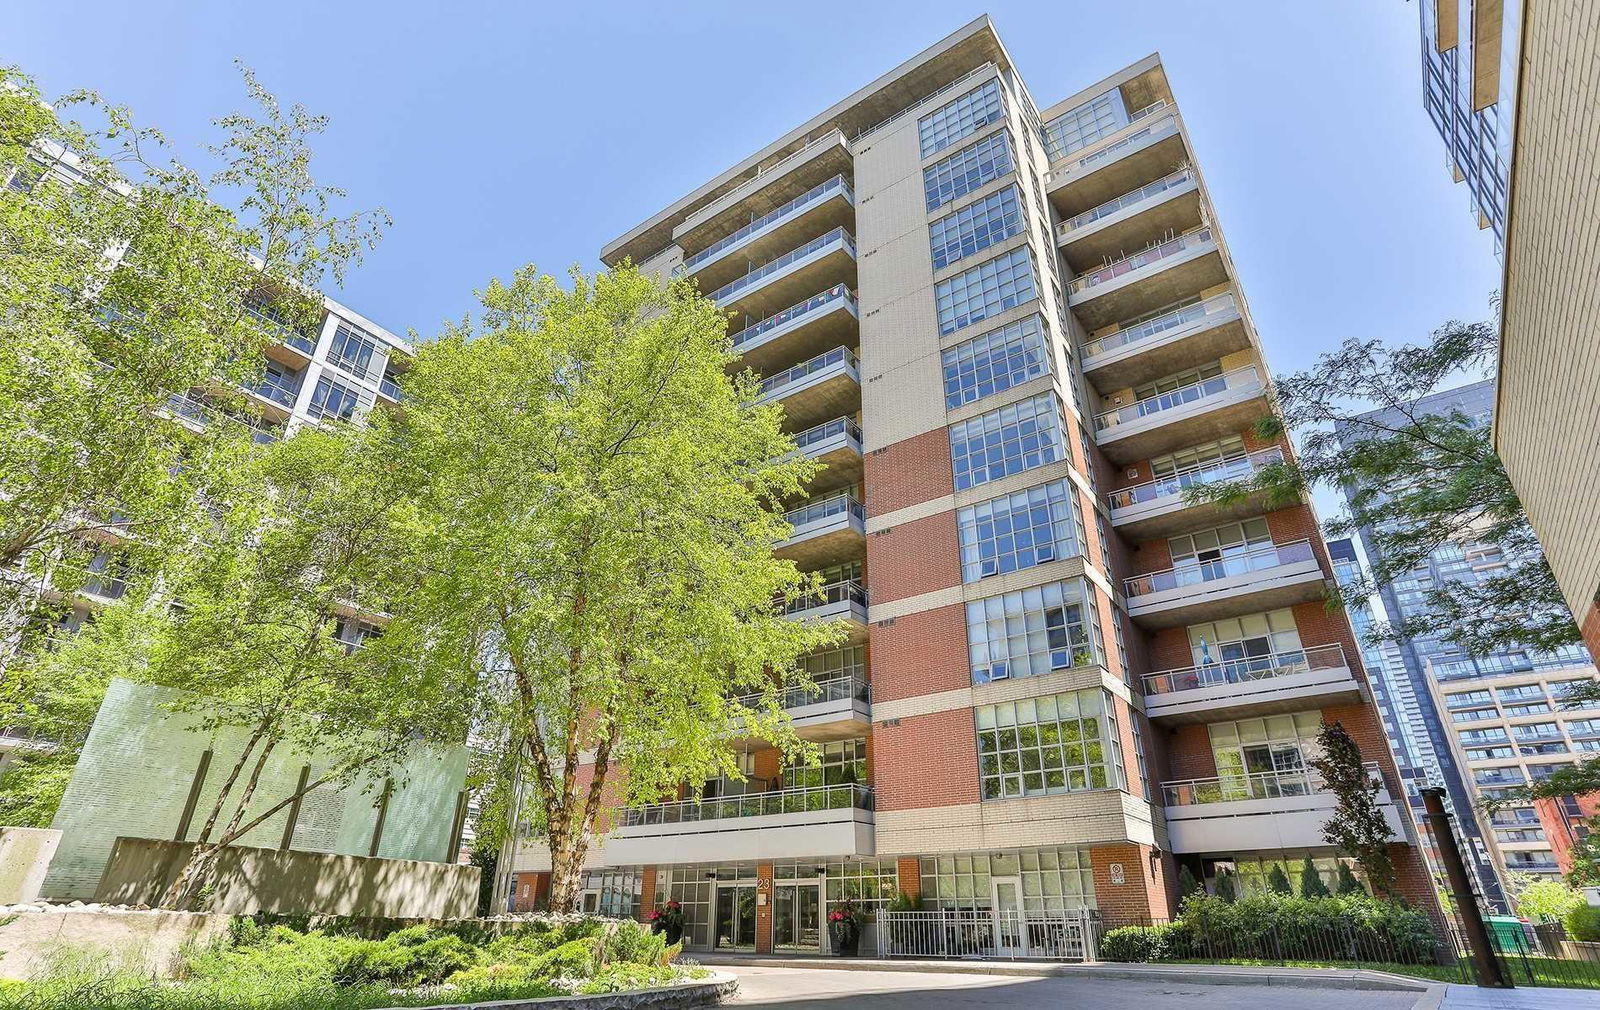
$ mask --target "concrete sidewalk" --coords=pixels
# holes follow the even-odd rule
[[[1513,989],[1485,989],[1472,986],[1451,984],[1446,987],[1441,1010],[1596,1010],[1600,1005],[1600,991],[1575,989],[1535,987],[1520,987]]]

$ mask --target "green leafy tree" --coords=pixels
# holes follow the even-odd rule
[[[1301,869],[1300,896],[1307,899],[1330,897],[1330,892],[1317,869],[1311,857],[1308,853],[1303,859]]]
[[[1186,493],[1194,500],[1229,502],[1256,493],[1278,506],[1298,502],[1315,489],[1353,490],[1346,511],[1324,524],[1330,536],[1346,536],[1364,529],[1373,540],[1371,575],[1354,578],[1338,590],[1346,605],[1360,604],[1382,586],[1415,569],[1441,548],[1471,542],[1496,552],[1504,566],[1472,584],[1450,581],[1429,588],[1424,606],[1402,623],[1374,628],[1377,637],[1432,633],[1473,655],[1527,646],[1548,651],[1582,641],[1483,421],[1458,411],[1430,414],[1413,401],[1492,369],[1498,341],[1490,324],[1451,322],[1437,330],[1426,344],[1389,348],[1374,340],[1351,340],[1319,359],[1313,369],[1275,378],[1279,416],[1265,416],[1256,423],[1257,434],[1272,441],[1292,432],[1299,446],[1294,456],[1240,480],[1197,486]],[[1374,409],[1387,411],[1379,417],[1363,416]]]
[[[1326,789],[1335,796],[1336,805],[1323,827],[1324,838],[1344,853],[1356,859],[1376,891],[1392,894],[1396,872],[1389,851],[1391,829],[1376,800],[1380,784],[1367,770],[1355,741],[1339,722],[1322,723],[1318,736],[1320,754],[1309,762],[1322,779]]]
[[[1232,870],[1224,868],[1217,873],[1215,880],[1215,897],[1231,903],[1237,900],[1238,894],[1235,875]]]
[[[1203,892],[1204,888],[1196,878],[1187,864],[1180,866],[1178,874],[1177,883],[1180,901],[1190,895]]]
[[[1293,894],[1293,888],[1282,864],[1274,864],[1269,872],[1267,879],[1267,887],[1271,893],[1288,896]]]
[[[1340,859],[1338,865],[1335,891],[1338,896],[1365,895],[1369,892],[1347,863]]]
[[[1511,873],[1510,889],[1514,897],[1518,914],[1533,921],[1560,921],[1570,909],[1586,903],[1582,893],[1572,886],[1557,880],[1536,878],[1527,874]]]
[[[1574,844],[1570,852],[1573,868],[1566,876],[1568,883],[1576,887],[1589,887],[1600,886],[1600,816],[1592,816],[1585,821],[1587,833]]]
[[[731,742],[737,725],[803,759],[809,752],[787,725],[778,688],[810,683],[795,664],[806,652],[839,639],[835,629],[786,620],[773,604],[814,592],[815,580],[771,553],[788,532],[782,502],[803,490],[816,465],[795,453],[776,407],[759,405],[753,375],[729,373],[734,361],[722,313],[683,282],[662,285],[626,267],[590,278],[574,271],[569,288],[528,268],[482,292],[482,321],[453,326],[420,353],[408,376],[406,405],[374,426],[423,485],[413,503],[419,564],[429,575],[410,596],[413,640],[431,656],[448,657],[479,676],[483,732],[511,743],[547,831],[552,863],[552,910],[572,909],[580,892],[583,861],[605,806],[675,797],[681,784],[741,774]],[[731,699],[752,693],[763,699],[751,709]]]

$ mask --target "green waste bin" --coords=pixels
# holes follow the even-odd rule
[[[1485,918],[1495,947],[1501,954],[1529,954],[1533,952],[1524,922],[1518,916],[1492,915]]]

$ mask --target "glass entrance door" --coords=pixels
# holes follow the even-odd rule
[[[814,883],[796,884],[780,884],[774,888],[774,946],[781,949],[821,951],[820,886]]]
[[[756,887],[752,884],[719,884],[716,890],[716,908],[714,945],[715,949],[754,949],[756,928],[755,916],[756,902]]]
[[[992,882],[992,894],[995,923],[994,932],[997,956],[1013,955],[1020,952],[1023,943],[1022,930],[1020,877],[993,877]]]

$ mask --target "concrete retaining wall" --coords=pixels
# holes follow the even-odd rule
[[[60,830],[0,826],[0,904],[7,905],[35,901],[38,897],[52,858],[58,848],[62,835]]]
[[[229,915],[148,911],[80,910],[58,907],[48,911],[31,911],[7,917],[12,920],[0,926],[0,979],[26,979],[66,947],[77,947],[106,953],[131,966],[142,966],[150,972],[165,972],[173,958],[185,944],[206,944],[226,934]]]
[[[476,866],[247,847],[230,847],[222,851],[207,879],[212,891],[207,910],[220,913],[320,914],[365,917],[452,919],[475,915],[480,872]],[[117,838],[94,900],[114,904],[155,904],[180,871],[193,847],[188,843],[136,838]]]

